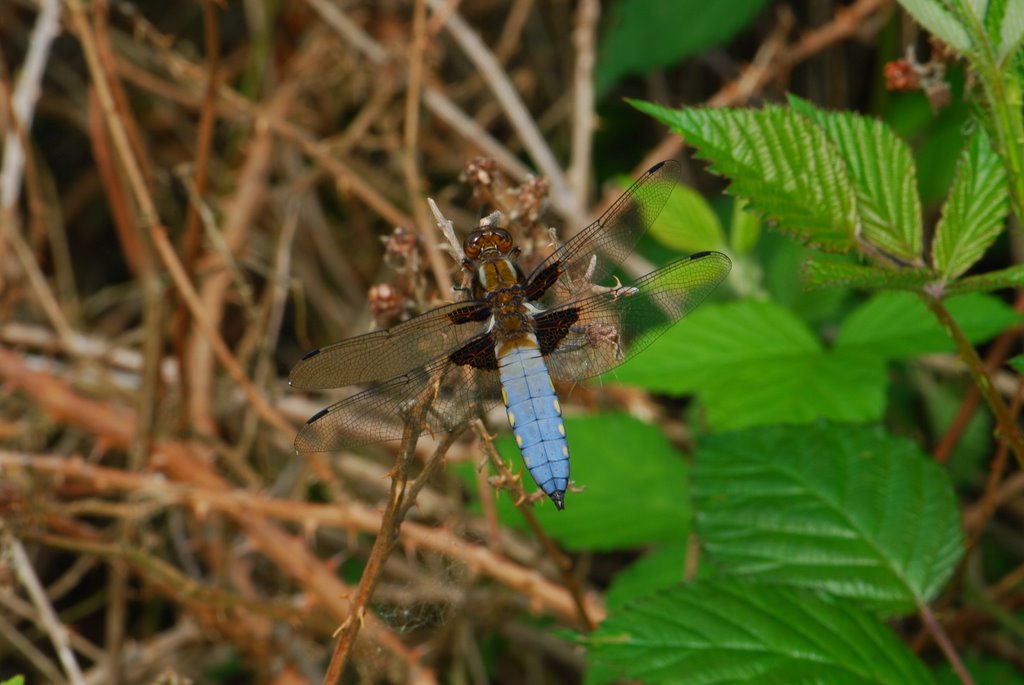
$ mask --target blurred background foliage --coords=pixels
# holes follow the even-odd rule
[[[941,326],[909,293],[865,293],[852,288],[807,289],[802,266],[814,250],[764,225],[674,134],[627,102],[758,107],[796,94],[818,107],[876,116],[911,146],[926,229],[935,226],[978,107],[964,63],[950,59],[940,91],[887,88],[886,66],[938,50],[898,4],[884,0],[473,1],[101,2],[0,2],[0,132],[28,146],[18,191],[5,193],[0,238],[0,441],[0,508],[4,549],[0,621],[0,678],[29,673],[29,682],[320,682],[381,524],[396,445],[308,460],[292,452],[293,430],[336,395],[307,396],[287,389],[287,370],[309,349],[393,323],[452,299],[461,269],[443,251],[425,200],[431,196],[463,235],[492,209],[547,209],[540,221],[564,239],[586,224],[648,166],[664,157],[683,160],[686,181],[621,274],[626,281],[679,255],[712,248],[730,253],[735,265],[727,285],[650,350],[604,378],[563,392],[576,484],[562,513],[539,501],[535,519],[571,562],[571,572],[504,488],[514,479],[486,465],[487,438],[466,432],[422,490],[384,566],[342,682],[608,682],[621,672],[594,661],[590,652],[651,667],[629,675],[651,681],[690,682],[646,652],[603,635],[679,635],[621,610],[628,605],[705,627],[730,617],[769,627],[771,602],[790,602],[808,587],[837,593],[806,599],[821,627],[893,660],[848,682],[957,682],[912,610],[935,597],[956,567],[940,618],[978,683],[1024,682],[1022,489],[1012,468],[994,511],[981,501],[994,451],[992,424]],[[757,589],[772,572],[722,541],[751,535],[721,503],[759,497],[764,515],[819,498],[835,484],[827,475],[792,488],[790,467],[844,464],[866,494],[883,476],[855,465],[883,454],[896,501],[892,539],[865,533],[878,499],[865,494],[831,533],[828,551],[862,563],[876,552],[892,571],[862,582],[816,568],[788,588]],[[948,301],[950,311],[983,354],[1021,319],[1005,294],[971,294]],[[41,16],[58,13],[60,32],[47,49],[31,129],[16,126],[11,103]],[[991,271],[1021,263],[1020,227],[1012,223],[976,270]],[[522,468],[500,412],[486,422],[506,463]],[[976,552],[961,564],[959,512],[980,521]],[[62,657],[47,606],[69,630],[77,671]],[[767,654],[805,648],[765,627]],[[1000,366],[992,381],[1008,397],[1017,392],[1017,372]],[[607,631],[587,644],[578,604]],[[728,489],[737,472],[762,476],[755,490]],[[899,556],[912,544],[934,567],[921,570]],[[851,652],[822,650],[843,674]],[[785,555],[768,563],[788,579],[796,572]],[[836,513],[807,508],[795,527]],[[753,672],[731,672],[736,682],[761,682]],[[125,163],[126,148],[139,165],[138,183]],[[112,88],[106,109],[96,74]],[[436,441],[426,436],[416,473]],[[1000,359],[1019,351],[1011,334]],[[756,595],[765,605],[727,603]]]

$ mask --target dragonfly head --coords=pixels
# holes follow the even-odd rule
[[[507,256],[513,251],[513,241],[509,232],[503,229],[495,227],[484,227],[474,231],[465,239],[463,247],[467,258],[474,260],[484,257],[500,257]]]

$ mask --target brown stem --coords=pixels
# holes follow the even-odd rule
[[[947,635],[927,604],[921,603],[918,608],[919,615],[961,681],[965,685],[974,685],[974,681],[966,669],[955,648]]]
[[[980,399],[980,394],[975,386],[970,386],[965,393],[957,412],[933,453],[935,460],[940,463],[945,463],[948,459],[963,433]],[[1009,355],[1013,345],[1019,336],[1019,331],[1015,328],[1002,332],[991,346],[985,358],[985,368],[990,375],[997,369]],[[1019,312],[1024,312],[1024,292],[1018,294],[1017,298],[1014,304],[1014,309]]]
[[[50,480],[74,487],[76,492],[103,495],[97,503],[116,495],[133,495],[140,506],[171,506],[200,509],[228,516],[242,513],[250,520],[257,518],[286,522],[312,529],[323,526],[374,535],[381,530],[381,512],[351,499],[324,504],[268,497],[261,493],[235,489],[228,491],[182,482],[169,483],[166,477],[95,465],[77,456],[71,457],[0,451],[0,470],[29,474],[35,483]],[[402,544],[425,553],[435,553],[471,569],[514,591],[528,595],[532,606],[566,621],[572,621],[578,613],[567,590],[550,581],[533,565],[524,565],[502,556],[500,540],[490,547],[463,539],[451,529],[405,520],[399,532]],[[76,511],[83,516],[106,516],[111,514],[83,504]],[[588,614],[601,618],[601,610],[594,598],[588,596]],[[88,422],[83,426],[95,432],[101,440],[110,432]],[[87,404],[68,410],[70,416],[90,412]],[[175,443],[174,451],[185,449],[183,444]],[[55,394],[47,385],[42,390],[50,395]],[[79,424],[81,418],[70,418],[69,423]],[[0,354],[0,370],[4,360]]]
[[[422,177],[417,163],[419,151],[418,145],[420,114],[419,104],[423,78],[424,55],[426,50],[426,11],[425,0],[417,0],[414,4],[412,44],[409,51],[409,77],[406,94],[402,161],[406,186],[412,205],[417,230],[421,235],[423,247],[441,293],[451,293],[453,285],[448,268],[448,262],[438,247],[437,234],[428,214],[424,196]]]
[[[992,461],[986,481],[983,493],[978,504],[979,512],[968,532],[969,536],[965,546],[968,553],[973,550],[984,529],[985,525],[997,507],[1000,485],[1005,471],[1009,448],[1008,441],[1001,441],[998,446],[995,458]],[[1012,416],[1017,416],[1020,411],[1024,394],[1024,384],[1022,384],[1014,397],[1010,411]]]
[[[33,398],[43,411],[57,421],[67,422],[87,430],[109,446],[125,450],[131,444],[136,418],[133,412],[86,399],[70,389],[66,382],[52,375],[28,369],[20,356],[0,347],[0,377],[12,388]],[[301,535],[294,535],[265,518],[230,506],[225,512],[246,535],[249,542],[286,575],[304,588],[323,607],[339,620],[350,615],[349,589],[326,564],[316,558]],[[230,495],[231,485],[205,460],[182,443],[162,439],[155,443],[150,463],[170,480],[183,485],[206,488],[223,496]],[[368,634],[376,643],[400,659],[410,671],[425,672],[419,662],[420,656],[411,650],[374,618],[367,619]]]
[[[204,26],[204,41],[208,63],[206,87],[201,109],[197,135],[194,175],[194,186],[196,195],[201,198],[206,189],[216,113],[215,107],[219,83],[218,74],[220,62],[220,44],[218,14],[213,0],[203,1]],[[194,273],[200,249],[200,219],[197,203],[188,203],[181,255],[184,269],[191,277]],[[174,314],[174,351],[179,363],[179,369],[190,369],[188,337],[189,333],[188,309],[184,302],[180,302]],[[182,372],[179,378],[182,408],[178,417],[180,429],[185,432],[189,429],[191,422],[190,412],[185,408],[191,406],[192,387],[190,375]]]
[[[368,604],[383,575],[384,566],[398,538],[404,517],[429,475],[460,433],[455,430],[447,433],[428,463],[426,470],[412,486],[408,486],[408,470],[415,457],[415,446],[424,426],[424,418],[432,405],[432,398],[427,396],[412,411],[406,422],[402,449],[391,472],[391,486],[379,530],[375,540],[358,586],[350,603],[350,613],[338,631],[338,639],[323,681],[325,685],[332,685],[340,681],[353,646],[364,621]]]
[[[938,319],[954,342],[962,360],[966,363],[975,382],[995,417],[998,431],[1002,439],[1006,441],[1019,463],[1024,467],[1024,443],[1022,443],[1020,432],[1008,408],[993,386],[989,375],[976,351],[940,299],[923,292],[921,296],[929,308]]]
[[[516,505],[547,554],[553,560],[561,575],[566,588],[572,597],[577,609],[580,622],[586,631],[593,631],[598,626],[588,612],[583,590],[578,579],[572,572],[572,561],[562,553],[546,533],[529,506],[531,499],[523,489],[521,476],[513,475],[495,448],[490,436],[485,429],[481,421],[475,421],[474,427],[480,438],[480,442],[491,461],[502,476],[506,486],[513,490]]]

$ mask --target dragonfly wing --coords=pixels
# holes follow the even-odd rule
[[[703,252],[677,260],[639,279],[629,286],[621,286],[543,313],[537,317],[537,333],[541,348],[553,378],[564,381],[576,381],[606,372],[642,351],[676,322],[699,305],[729,273],[732,264],[727,256],[718,252]]]
[[[350,449],[368,444],[401,439],[405,428],[405,419],[419,402],[429,402],[429,408],[423,419],[424,433],[440,434],[456,428],[500,401],[500,385],[497,371],[456,364],[445,358],[414,371],[406,373],[339,402],[313,416],[300,430],[295,440],[295,449],[299,452],[323,452]]]
[[[666,161],[654,166],[638,180],[596,221],[578,233],[536,267],[527,280],[526,292],[528,299],[541,301],[546,307],[578,295],[592,284],[601,282],[630,254],[641,237],[654,222],[663,209],[680,177],[680,167],[675,161]]]
[[[385,381],[424,366],[458,348],[470,339],[482,333],[490,316],[490,309],[481,301],[466,301],[442,306],[393,327],[348,339],[310,352],[292,369],[288,380],[293,387],[308,389],[326,389],[358,384]]]

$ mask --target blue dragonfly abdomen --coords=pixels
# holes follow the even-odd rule
[[[525,463],[533,479],[552,500],[558,508],[562,509],[569,476],[569,449],[560,406],[548,371],[535,338],[531,336],[503,354],[498,362],[503,399],[509,422]]]
[[[437,308],[393,327],[330,345],[304,357],[291,372],[290,381],[295,388],[320,389],[367,383],[370,387],[312,416],[294,442],[299,452],[334,451],[407,436],[409,408],[429,399],[431,409],[422,416],[423,428],[436,434],[457,428],[502,398],[520,450],[533,479],[561,510],[569,483],[568,443],[552,379],[572,384],[608,371],[642,351],[674,323],[697,306],[730,273],[731,261],[719,252],[701,252],[678,259],[628,285],[595,288],[611,276],[663,210],[681,173],[676,162],[657,163],[600,217],[524,274],[518,261],[520,252],[511,233],[490,220],[469,234],[463,244],[463,266],[472,278],[469,298]]]

